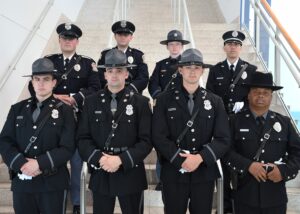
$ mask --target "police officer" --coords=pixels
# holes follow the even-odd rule
[[[209,74],[207,82],[206,89],[220,96],[223,100],[227,113],[231,114],[239,112],[242,108],[246,109],[248,105],[247,102],[247,97],[248,89],[241,86],[244,84],[249,82],[253,74],[257,68],[256,66],[252,65],[247,62],[240,59],[240,55],[242,48],[242,44],[245,38],[245,36],[242,32],[238,31],[228,31],[223,34],[224,45],[223,49],[226,54],[226,59],[222,62],[217,63],[216,65],[211,68]],[[230,176],[230,172],[227,168],[222,162],[223,169],[224,175],[224,213],[232,213],[232,200],[231,195]]]
[[[281,89],[282,87],[273,85],[272,73],[255,72],[252,81],[246,86],[250,88],[248,96],[249,106],[249,110],[233,115],[230,120],[233,143],[232,148],[225,157],[226,164],[234,171],[237,176],[236,190],[234,191],[235,211],[236,214],[254,214],[258,213],[267,214],[285,214],[287,206],[287,195],[285,186],[285,182],[296,177],[300,166],[300,138],[292,124],[289,118],[273,111],[269,110],[272,98],[272,92]]]
[[[168,51],[170,55],[169,57],[158,62],[157,62],[154,70],[150,78],[148,89],[151,96],[155,100],[156,96],[165,90],[171,89],[181,84],[181,78],[178,72],[177,67],[178,62],[180,59],[181,53],[183,49],[183,45],[189,44],[190,42],[186,40],[183,40],[182,33],[177,30],[172,30],[167,34],[167,39],[160,42],[161,45],[166,45]]]
[[[53,96],[52,91],[57,81],[53,63],[48,59],[42,58],[35,61],[32,66],[32,80],[35,96],[20,102],[12,106],[0,136],[0,152],[6,165],[9,167],[12,182],[11,189],[13,192],[13,203],[15,214],[58,214],[65,213],[67,190],[69,187],[69,175],[67,167],[67,161],[72,157],[75,146],[74,138],[75,126],[75,122],[72,108],[64,104]]]
[[[129,76],[126,81],[126,85],[131,91],[142,93],[147,86],[149,79],[148,67],[144,60],[144,53],[137,49],[129,47],[129,44],[133,38],[133,34],[135,30],[134,24],[128,21],[122,20],[114,23],[111,28],[112,31],[117,44],[118,45],[112,49],[117,49],[123,51],[126,55],[127,59],[127,63],[137,65],[134,67],[128,67]],[[104,76],[105,69],[99,68],[99,74],[102,87],[103,89],[107,83],[107,82]],[[103,65],[105,62],[105,54],[111,49],[106,49],[101,52],[100,58],[97,65]]]
[[[243,40],[245,39],[245,35],[239,31],[229,31],[224,33],[222,37],[224,41],[224,45],[223,49],[226,54],[226,59],[223,61],[218,63],[210,69],[208,78],[206,88],[212,92],[220,96],[223,100],[225,107],[226,111],[230,114],[239,112],[242,108],[247,106],[247,94],[248,92],[246,88],[242,87],[242,84],[248,83],[250,81],[253,74],[256,71],[257,67],[245,61],[240,58],[240,52],[241,54]],[[243,69],[245,66],[245,70]]]
[[[207,91],[199,86],[199,80],[203,72],[203,58],[201,52],[196,49],[187,49],[183,53],[179,62],[179,71],[182,76],[182,83],[179,88],[167,91],[158,96],[154,110],[152,125],[152,139],[155,147],[162,156],[162,165],[161,178],[163,185],[162,193],[164,198],[165,208],[165,213],[170,214],[185,214],[188,206],[190,214],[196,214],[200,213],[207,214],[211,213],[214,188],[214,182],[217,178],[219,174],[216,162],[226,152],[230,145],[230,137],[228,119],[222,100],[217,96]]]
[[[184,40],[181,32],[177,30],[172,30],[167,34],[167,39],[160,42],[161,45],[166,45],[168,51],[170,55],[169,57],[158,62],[157,62],[154,70],[151,76],[149,81],[148,90],[152,98],[154,99],[162,92],[175,87],[181,84],[181,77],[178,72],[177,65],[180,59],[181,53],[183,49],[183,45],[189,44],[191,42]],[[157,160],[156,167],[156,172],[159,180],[160,174],[160,170],[161,166]],[[157,190],[161,190],[162,185],[160,181],[155,188]]]
[[[112,49],[106,53],[105,60],[105,64],[101,66],[106,69],[104,74],[107,81],[107,88],[104,89],[86,99],[78,130],[78,144],[80,155],[91,167],[91,176],[89,186],[93,194],[93,213],[113,214],[116,197],[118,197],[121,209],[123,214],[138,214],[143,213],[143,192],[147,187],[145,169],[143,161],[153,148],[150,141],[151,125],[151,112],[148,98],[136,93],[131,92],[128,88],[125,88],[125,81],[129,74],[127,69],[135,65],[128,64],[126,55],[121,51],[117,49]]]

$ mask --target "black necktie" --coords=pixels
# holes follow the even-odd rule
[[[111,98],[112,97],[110,105],[112,114],[114,115],[117,110],[117,105],[116,94],[111,94]]]
[[[257,123],[260,135],[261,135],[264,127],[265,120],[263,116],[258,116],[256,119],[256,123]]]
[[[63,61],[65,61],[64,64],[64,70],[66,71],[69,65],[70,60],[67,58]]]
[[[193,94],[189,94],[188,107],[189,113],[192,115],[193,110],[194,106],[194,100],[193,99],[194,95]]]
[[[233,70],[234,66],[232,63],[230,66],[230,70],[232,77],[234,74],[234,68]]]
[[[35,123],[41,111],[42,103],[39,102],[35,104],[37,105],[36,109],[33,111],[32,118],[34,123]]]

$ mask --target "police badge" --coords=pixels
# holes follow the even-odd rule
[[[81,68],[80,64],[75,64],[74,66],[74,70],[78,72],[78,70],[79,72]]]
[[[238,32],[237,31],[233,31],[232,34],[233,37],[237,37],[238,36]]]
[[[133,114],[133,106],[130,104],[126,106],[126,114],[130,116],[131,115]]]
[[[135,59],[131,56],[129,56],[128,59],[127,59],[130,64],[132,64],[134,60]]]
[[[247,77],[247,73],[248,72],[244,71],[241,77],[244,81]]]
[[[72,26],[71,27],[71,23],[66,23],[65,26],[66,31],[67,30],[71,30]]]
[[[279,133],[280,131],[281,133],[282,128],[280,123],[279,122],[275,122],[275,124],[273,126],[274,130]]]
[[[122,20],[120,24],[122,28],[125,28],[127,25],[126,21],[124,20]]]
[[[204,100],[204,109],[208,110],[212,109],[211,103],[210,100]]]
[[[51,116],[53,119],[57,119],[59,117],[59,113],[57,109],[53,109],[52,112]]]

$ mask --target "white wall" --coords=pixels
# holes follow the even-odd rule
[[[224,18],[225,16],[226,23],[230,23],[236,19],[240,14],[240,0],[217,0],[218,3],[221,11],[222,11]]]
[[[0,130],[1,130],[11,104],[16,103],[21,92],[29,79],[22,77],[22,75],[29,74],[31,73],[31,65],[34,60],[40,57],[49,39],[51,34],[55,29],[59,18],[64,14],[73,21],[75,21],[82,5],[85,0],[56,0],[51,7],[37,32],[33,37],[20,60],[12,71],[9,78],[2,89],[0,89]],[[47,4],[52,1],[44,0],[28,0],[24,1],[16,0],[0,0],[0,26],[1,30],[0,41],[0,80],[2,80],[3,76],[8,70],[17,53],[32,30],[38,18],[41,14]]]

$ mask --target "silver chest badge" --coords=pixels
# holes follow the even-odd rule
[[[79,72],[81,68],[80,64],[75,64],[74,66],[74,70],[78,72],[78,70]]]
[[[204,107],[206,110],[210,110],[212,108],[210,100],[204,100]]]
[[[131,115],[133,114],[133,106],[130,104],[126,106],[126,114],[130,116]]]
[[[130,56],[128,57],[128,61],[131,65],[132,64],[134,60],[132,56]]]
[[[280,123],[278,122],[276,122],[273,126],[274,130],[279,133],[280,131],[281,133],[282,128]]]
[[[248,72],[244,71],[241,77],[244,81],[247,77],[247,73]]]
[[[51,118],[57,119],[59,117],[59,113],[57,109],[53,109],[52,112],[51,116],[53,117]]]

